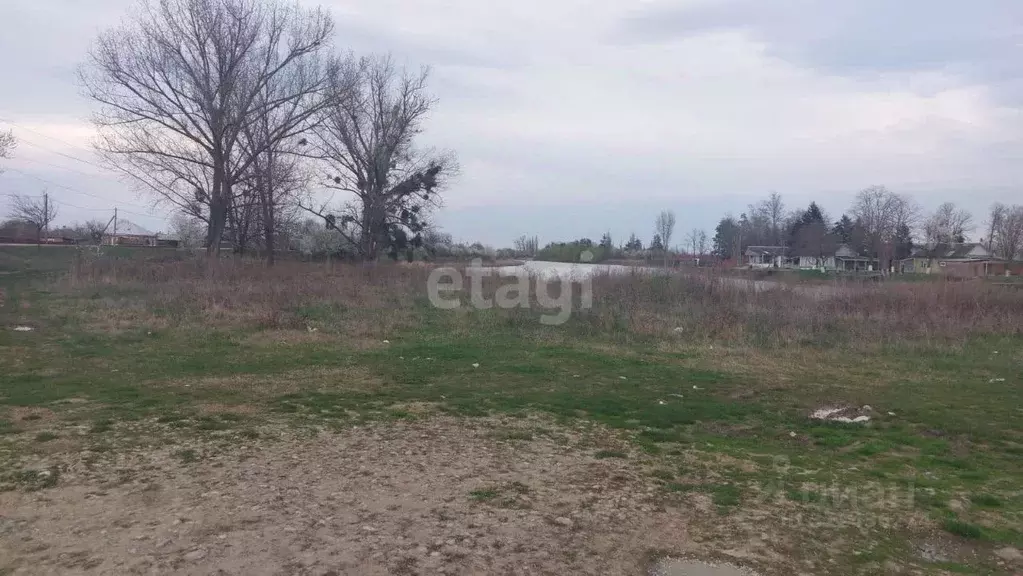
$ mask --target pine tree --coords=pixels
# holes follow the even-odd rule
[[[661,239],[660,234],[655,234],[652,241],[650,245],[650,250],[656,252],[661,252],[665,250],[663,243]]]
[[[643,245],[641,240],[633,233],[630,237],[628,241],[625,245],[625,250],[631,252],[637,252],[643,250]]]
[[[846,215],[844,213],[840,220],[835,223],[832,229],[832,233],[838,237],[842,243],[848,245],[853,243],[853,236],[854,222]]]

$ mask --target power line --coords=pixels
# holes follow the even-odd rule
[[[20,169],[11,167],[7,169],[47,184],[69,191],[73,193],[80,194],[108,202],[114,202],[119,204],[123,204],[137,208],[141,210],[146,210],[147,208],[137,205],[119,200],[114,200],[99,196],[46,179]]]
[[[106,170],[106,168],[99,164],[70,155],[41,145],[31,141],[22,139],[21,141],[31,146],[47,152],[61,156],[87,165]]]
[[[39,164],[83,175],[88,177],[99,178],[109,178],[109,176],[94,174],[90,174],[76,169],[31,158],[21,157],[17,160]],[[29,143],[26,140],[25,143]]]
[[[83,150],[86,149],[78,145],[72,144],[62,139],[42,133],[9,119],[0,118],[0,120],[7,123],[38,135],[64,144],[72,148]]]

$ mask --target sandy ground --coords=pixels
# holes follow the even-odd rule
[[[559,574],[649,574],[663,555],[698,555],[702,548],[688,538],[688,511],[662,505],[649,478],[629,460],[593,458],[593,450],[581,450],[573,436],[507,442],[494,437],[493,428],[433,417],[427,421],[383,424],[334,432],[309,433],[280,427],[275,438],[230,445],[212,453],[196,443],[196,462],[181,462],[182,445],[117,451],[101,464],[68,463],[57,487],[34,492],[12,491],[0,494],[0,573],[25,574]]]

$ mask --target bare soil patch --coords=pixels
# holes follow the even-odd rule
[[[689,555],[712,551],[688,538],[689,510],[664,505],[649,478],[628,459],[595,459],[582,433],[565,428],[561,443],[546,438],[509,442],[493,438],[493,426],[438,417],[423,421],[373,425],[331,433],[279,427],[263,438],[215,448],[208,441],[112,452],[100,463],[65,462],[58,487],[34,492],[13,491],[0,494],[0,568],[15,574],[82,573],[273,574],[647,574],[657,559],[666,554]]]

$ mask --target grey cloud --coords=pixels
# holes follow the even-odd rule
[[[689,7],[665,3],[654,4],[640,10],[623,20],[613,35],[615,40],[625,42],[656,42],[714,31],[743,30],[765,44],[772,55],[834,73],[852,75],[863,73],[921,71],[944,71],[996,86],[1015,98],[1023,96],[1020,83],[1023,78],[1023,4],[1017,0],[984,0],[969,2],[957,0],[782,0],[771,2],[760,0],[723,0]]]

